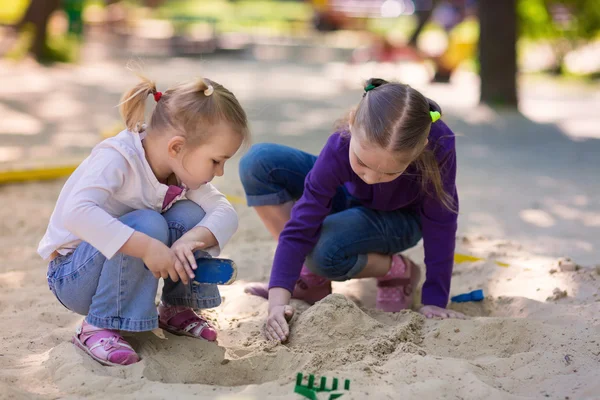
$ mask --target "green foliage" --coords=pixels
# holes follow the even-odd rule
[[[78,34],[68,33],[70,34],[62,35],[50,36],[47,41],[42,58],[40,61],[46,63],[60,62],[69,63],[76,62],[79,56],[80,44],[81,39]]]
[[[578,38],[591,39],[599,35],[600,31],[600,2],[596,0],[519,0],[517,6],[520,34],[524,37],[532,39],[544,39],[565,38],[574,39]],[[555,18],[552,10],[558,11]],[[559,11],[562,7],[565,13]]]
[[[65,63],[75,62],[79,57],[80,39],[77,34],[67,34],[65,35],[48,35],[46,43],[44,47],[42,56],[38,61],[42,63],[64,62]],[[36,29],[31,24],[27,24],[21,32],[16,43],[5,55],[6,58],[18,61],[26,57],[31,47]]]
[[[293,21],[301,21],[308,23],[312,15],[312,10],[309,4],[302,2],[286,2],[271,0],[237,1],[215,0],[169,0],[152,12],[155,17],[173,21],[178,32],[191,29],[194,24],[210,22],[221,32],[233,31],[240,32],[255,32],[259,30],[283,33],[289,31],[290,27],[289,23]]]
[[[417,23],[416,19],[412,16],[403,15],[397,18],[370,18],[367,22],[367,29],[372,32],[384,35],[391,34],[398,34],[405,38],[409,37],[416,27]],[[436,26],[430,23],[427,29],[436,29]]]
[[[220,22],[234,19],[240,21],[246,20],[253,21],[302,20],[309,20],[312,15],[312,11],[311,6],[303,2],[286,2],[270,0],[240,1],[235,2],[220,0],[171,0],[166,2],[157,9],[156,14],[158,17],[169,19],[184,16],[191,18],[213,18]]]
[[[519,0],[517,9],[519,21],[520,37],[534,41],[541,40],[547,40],[551,45],[557,61],[548,71],[552,73],[566,75],[570,74],[564,63],[565,56],[571,51],[581,45],[582,40],[594,40],[600,37],[600,2],[596,0]]]
[[[8,59],[18,61],[24,59],[27,55],[33,41],[34,35],[34,29],[25,29],[20,33],[16,42],[4,56]]]

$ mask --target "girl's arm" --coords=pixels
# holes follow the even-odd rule
[[[269,288],[284,288],[291,293],[300,274],[301,269],[306,257],[318,242],[323,222],[330,213],[333,199],[338,188],[350,179],[350,170],[347,142],[338,133],[331,136],[305,180],[303,195],[294,206],[291,213],[291,217],[280,234],[273,264]]]
[[[166,278],[170,276],[173,281],[183,280],[187,284],[189,275],[194,276],[191,272],[187,274],[181,262],[177,260],[174,253],[162,242],[143,233],[134,230],[106,212],[103,207],[107,200],[122,188],[125,178],[126,172],[130,167],[128,162],[118,151],[110,149],[103,149],[98,151],[89,158],[85,166],[85,171],[75,185],[64,207],[63,221],[66,229],[82,240],[90,244],[98,250],[109,259],[119,252],[141,259],[156,278]]]
[[[291,294],[287,289],[276,287],[274,287],[269,290],[269,312],[274,307],[288,305],[291,298]]]
[[[458,208],[459,204],[457,191],[455,183],[456,173],[456,155],[453,145],[440,161],[441,175],[444,190],[453,198],[456,208],[456,212],[449,210],[437,199],[427,194],[420,211],[425,256],[426,272],[426,278],[422,291],[422,304],[445,308],[448,302],[453,265],[457,226]]]
[[[289,326],[288,322],[293,315],[294,311],[292,307],[288,305],[292,294],[286,289],[278,287],[274,287],[269,290],[269,304],[268,315],[265,327],[265,334],[269,340],[277,340],[281,342],[285,342],[289,336]]]
[[[269,312],[265,327],[265,333],[268,339],[285,342],[289,335],[289,326],[288,322],[294,312],[293,308],[288,305],[296,282],[299,277],[301,269],[307,255],[315,246],[319,238],[323,221],[331,211],[332,202],[338,187],[350,179],[350,167],[348,157],[348,146],[339,135],[332,135],[305,180],[303,195],[293,208],[290,219],[279,236],[279,240],[273,264],[269,287]]]
[[[223,247],[226,245],[238,228],[238,217],[236,211],[224,195],[216,189],[214,185],[209,183],[196,190],[186,192],[186,197],[200,206],[206,214],[205,216],[196,227],[187,233],[189,238],[192,234],[195,241],[203,242],[205,250],[213,256],[218,256]]]
[[[134,233],[134,229],[124,224],[103,209],[105,203],[123,184],[126,171],[129,167],[128,163],[120,153],[111,149],[101,149],[91,156],[86,164],[86,170],[73,189],[70,196],[65,205],[63,219],[66,229],[83,241],[87,242],[97,249],[106,257],[110,259],[118,252]]]

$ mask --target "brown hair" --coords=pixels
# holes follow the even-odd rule
[[[397,83],[390,83],[382,79],[372,78],[367,81],[363,98],[354,111],[350,113],[347,121],[354,127],[360,128],[365,134],[368,141],[393,152],[412,150],[424,144],[429,134],[432,123],[431,111],[441,112],[439,105],[408,85]],[[442,182],[439,165],[433,151],[427,146],[413,162],[420,174],[423,191],[429,194],[429,183],[433,188],[435,195],[447,209],[457,212],[457,208],[453,197],[445,191]]]
[[[209,131],[209,127],[221,121],[227,122],[245,141],[249,138],[247,115],[236,98],[230,91],[221,85],[208,79],[199,78],[192,81],[178,85],[163,92],[152,113],[147,129],[160,132],[170,130],[184,137],[192,145],[198,145],[206,138]],[[139,132],[145,121],[145,106],[147,97],[151,94],[156,95],[157,91],[155,83],[138,73],[141,82],[123,94],[119,108],[126,126],[130,131]]]

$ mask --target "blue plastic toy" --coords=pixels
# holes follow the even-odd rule
[[[451,298],[451,301],[456,303],[469,302],[473,301],[474,302],[482,301],[484,298],[483,290],[479,289],[471,292],[458,295]]]
[[[220,258],[196,258],[198,268],[194,271],[195,273],[194,284],[207,284],[228,285],[234,282],[237,276],[237,266],[232,260]]]
[[[194,271],[195,276],[191,284],[207,284],[228,285],[234,282],[237,276],[237,266],[232,260],[220,258],[202,257],[197,256],[196,261],[198,268]],[[148,268],[144,265],[147,270]]]

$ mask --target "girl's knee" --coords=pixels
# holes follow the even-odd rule
[[[152,210],[137,210],[121,217],[121,221],[135,230],[145,234],[166,244],[168,244],[169,238],[169,229],[166,219],[159,213]]]
[[[269,166],[273,158],[277,156],[279,145],[267,143],[260,143],[252,146],[248,152],[241,158],[239,165],[239,175],[244,188],[250,187],[257,181],[262,181],[266,180],[271,169]]]
[[[177,202],[167,211],[163,214],[163,218],[166,220],[168,225],[176,224],[184,231],[186,232],[196,226],[206,215],[206,213],[200,205],[190,200],[182,200]]]
[[[193,218],[201,220],[206,214],[203,208],[192,200],[180,200],[175,203],[168,211],[163,214],[163,217],[170,213],[181,213],[186,214],[187,217]]]
[[[350,260],[344,257],[339,257],[337,253],[330,246],[320,246],[317,244],[311,253],[306,257],[305,266],[313,273],[331,280],[347,280],[347,272],[351,269]]]
[[[72,305],[70,307],[64,306],[67,308],[71,311],[75,312],[75,313],[80,315],[85,316],[89,313],[90,305],[91,304],[83,303],[80,303]],[[61,300],[61,304],[65,305],[63,304]]]

